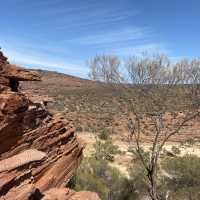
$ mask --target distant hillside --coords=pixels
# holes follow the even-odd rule
[[[61,73],[44,70],[32,70],[38,72],[41,76],[43,81],[35,83],[30,82],[22,83],[21,85],[24,91],[29,92],[31,89],[31,93],[32,92],[39,94],[51,95],[53,93],[51,92],[56,93],[58,94],[60,91],[61,90],[75,89],[89,87],[93,87],[95,83],[92,81],[69,75],[68,75]]]
[[[55,100],[47,105],[49,105],[49,109],[65,113],[67,117],[71,119],[76,127],[82,126],[85,130],[100,129],[107,127],[112,127],[115,116],[118,115],[122,116],[122,111],[124,106],[120,102],[120,94],[111,88],[90,80],[83,79],[76,77],[60,73],[47,71],[43,70],[33,70],[38,72],[42,76],[42,81],[38,82],[31,82],[21,83],[22,88],[30,97],[33,95],[43,95],[51,97]],[[115,119],[119,120],[118,116]]]
[[[42,81],[38,82],[28,82],[21,85],[23,89],[27,94],[31,96],[35,94],[38,96],[42,95],[51,97],[49,98],[54,100],[48,104],[49,110],[53,112],[61,112],[65,114],[66,118],[71,120],[76,128],[80,131],[92,132],[97,133],[105,128],[109,130],[109,132],[115,134],[119,136],[125,137],[127,132],[127,113],[129,109],[127,100],[120,88],[113,88],[108,85],[104,85],[93,81],[67,75],[60,73],[40,70],[36,70],[42,77]],[[175,92],[178,98],[169,97],[168,102],[169,111],[173,109],[177,109],[183,104],[182,100],[181,93],[179,93],[177,89]],[[173,140],[183,140],[196,136],[199,129],[199,124],[195,125],[193,124],[188,131],[184,130],[184,134],[182,134],[182,137],[176,138]],[[135,97],[133,93],[134,99]]]

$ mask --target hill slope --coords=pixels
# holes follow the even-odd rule
[[[109,132],[113,134],[117,137],[121,136],[124,140],[128,135],[127,124],[128,104],[124,98],[123,94],[118,88],[117,90],[112,87],[101,85],[96,82],[67,75],[55,72],[51,72],[47,71],[37,70],[42,77],[42,81],[35,83],[24,83],[22,86],[26,93],[40,95],[47,95],[55,100],[49,104],[49,109],[56,112],[59,111],[66,115],[66,117],[73,121],[75,127],[79,130],[89,132],[98,132],[106,128]],[[188,128],[184,129],[182,135],[173,139],[173,141],[182,141],[199,135],[198,131],[200,124],[197,122],[192,124]],[[176,105],[178,102],[171,103],[169,100],[169,105]],[[150,141],[151,137],[144,140]]]
[[[22,83],[22,88],[25,90],[29,91],[30,90],[35,92],[33,93],[44,94],[51,94],[54,90],[54,94],[57,91],[65,89],[76,89],[86,87],[91,87],[95,83],[86,79],[82,79],[77,77],[72,76],[63,74],[61,73],[44,70],[33,70],[31,71],[35,71],[41,75],[43,81],[35,83],[30,82],[26,83]]]

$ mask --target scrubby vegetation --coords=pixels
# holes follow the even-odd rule
[[[99,134],[99,138],[103,140],[108,140],[110,136],[109,135],[109,130],[107,128],[103,128],[100,132]]]
[[[114,145],[113,144],[111,140],[101,141],[99,140],[98,139],[94,145],[95,153],[93,155],[96,159],[97,160],[104,160],[113,161],[114,159],[114,155],[118,154],[120,153],[120,149],[119,151],[118,146]]]
[[[101,141],[97,140],[95,144],[95,152],[93,156],[88,158],[84,159],[76,174],[70,182],[69,186],[78,191],[84,190],[88,190],[97,192],[102,199],[103,200],[132,200],[137,199],[144,195],[146,190],[145,183],[145,176],[144,171],[141,167],[141,165],[137,165],[130,168],[130,172],[131,178],[129,178],[124,175],[116,168],[110,166],[109,163],[113,161],[114,155],[120,153],[120,152],[116,146],[112,144],[111,140],[105,141]]]
[[[169,191],[173,194],[171,195],[178,200],[188,200],[186,199],[191,200],[189,199],[195,200],[199,200],[200,198],[200,158],[196,156],[189,155],[185,155],[187,156],[173,158],[169,158],[165,159],[163,163],[163,167],[171,176],[171,178],[164,177],[164,182]]]
[[[137,154],[133,151],[133,163],[131,161],[127,176],[122,173],[116,168],[110,166],[111,161],[112,163],[115,155],[121,153],[116,146],[112,144],[111,140],[103,141],[97,140],[95,144],[95,153],[90,157],[85,158],[82,163],[77,172],[69,184],[70,187],[77,191],[86,190],[97,192],[102,199],[103,200],[141,200],[148,196],[148,181],[145,170],[139,158],[137,158]],[[165,155],[162,160],[159,171],[158,187],[160,200],[200,200],[200,158],[192,155],[188,155],[181,157],[169,157]],[[149,159],[149,153],[142,150],[142,153],[146,159]],[[177,155],[178,154],[177,147],[172,147]]]
[[[81,190],[88,190],[97,192],[102,199],[105,200],[120,200],[124,199],[130,200],[136,198],[138,194],[136,188],[135,188],[133,183],[127,178],[121,175],[119,171],[117,169],[110,167],[106,161],[101,160],[97,160],[94,158],[86,158],[82,163],[77,173],[73,179],[74,183],[74,189],[78,191]]]
[[[123,96],[127,99],[127,103],[128,113],[126,117],[128,119],[129,141],[134,142],[134,149],[145,170],[148,183],[148,192],[151,200],[161,200],[162,198],[159,187],[159,171],[160,155],[166,144],[172,137],[177,136],[186,124],[200,116],[199,108],[200,86],[200,59],[186,60],[182,60],[176,63],[171,61],[167,56],[159,55],[145,56],[147,55],[130,57],[126,62],[122,61],[118,56],[112,55],[98,55],[89,61],[90,75],[93,80],[99,81],[108,84],[114,88],[118,88],[122,89]],[[142,136],[151,135],[151,150],[147,159],[141,148],[143,144]],[[176,103],[178,93],[182,96],[184,104],[180,106],[173,107]],[[177,118],[176,116],[178,110],[182,112]],[[118,89],[118,93],[122,92]]]
[[[178,147],[174,146],[172,146],[171,150],[173,154],[178,155],[180,154],[180,149]]]

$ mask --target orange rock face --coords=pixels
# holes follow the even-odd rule
[[[75,133],[75,129],[71,126],[69,122],[59,115],[51,115],[42,103],[35,103],[28,99],[26,95],[18,91],[19,81],[39,81],[40,77],[35,73],[24,70],[8,64],[7,60],[0,51],[0,142],[0,199],[16,200],[41,199],[47,199],[51,200],[55,199],[88,200],[99,200],[98,195],[88,192],[76,193],[64,187],[68,182],[81,161],[83,147],[78,140]]]

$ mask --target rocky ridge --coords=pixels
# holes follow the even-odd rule
[[[53,115],[45,108],[46,102],[35,103],[31,100],[23,93],[19,91],[19,81],[40,81],[41,77],[35,72],[23,69],[8,63],[7,59],[0,50],[0,139],[1,143],[0,148],[0,199],[13,200],[26,200],[30,199],[37,200],[41,199],[48,200],[60,199],[79,200],[99,200],[99,198],[95,193],[87,192],[75,192],[65,187],[81,161],[83,147],[76,137],[75,130],[67,120],[60,115]]]

